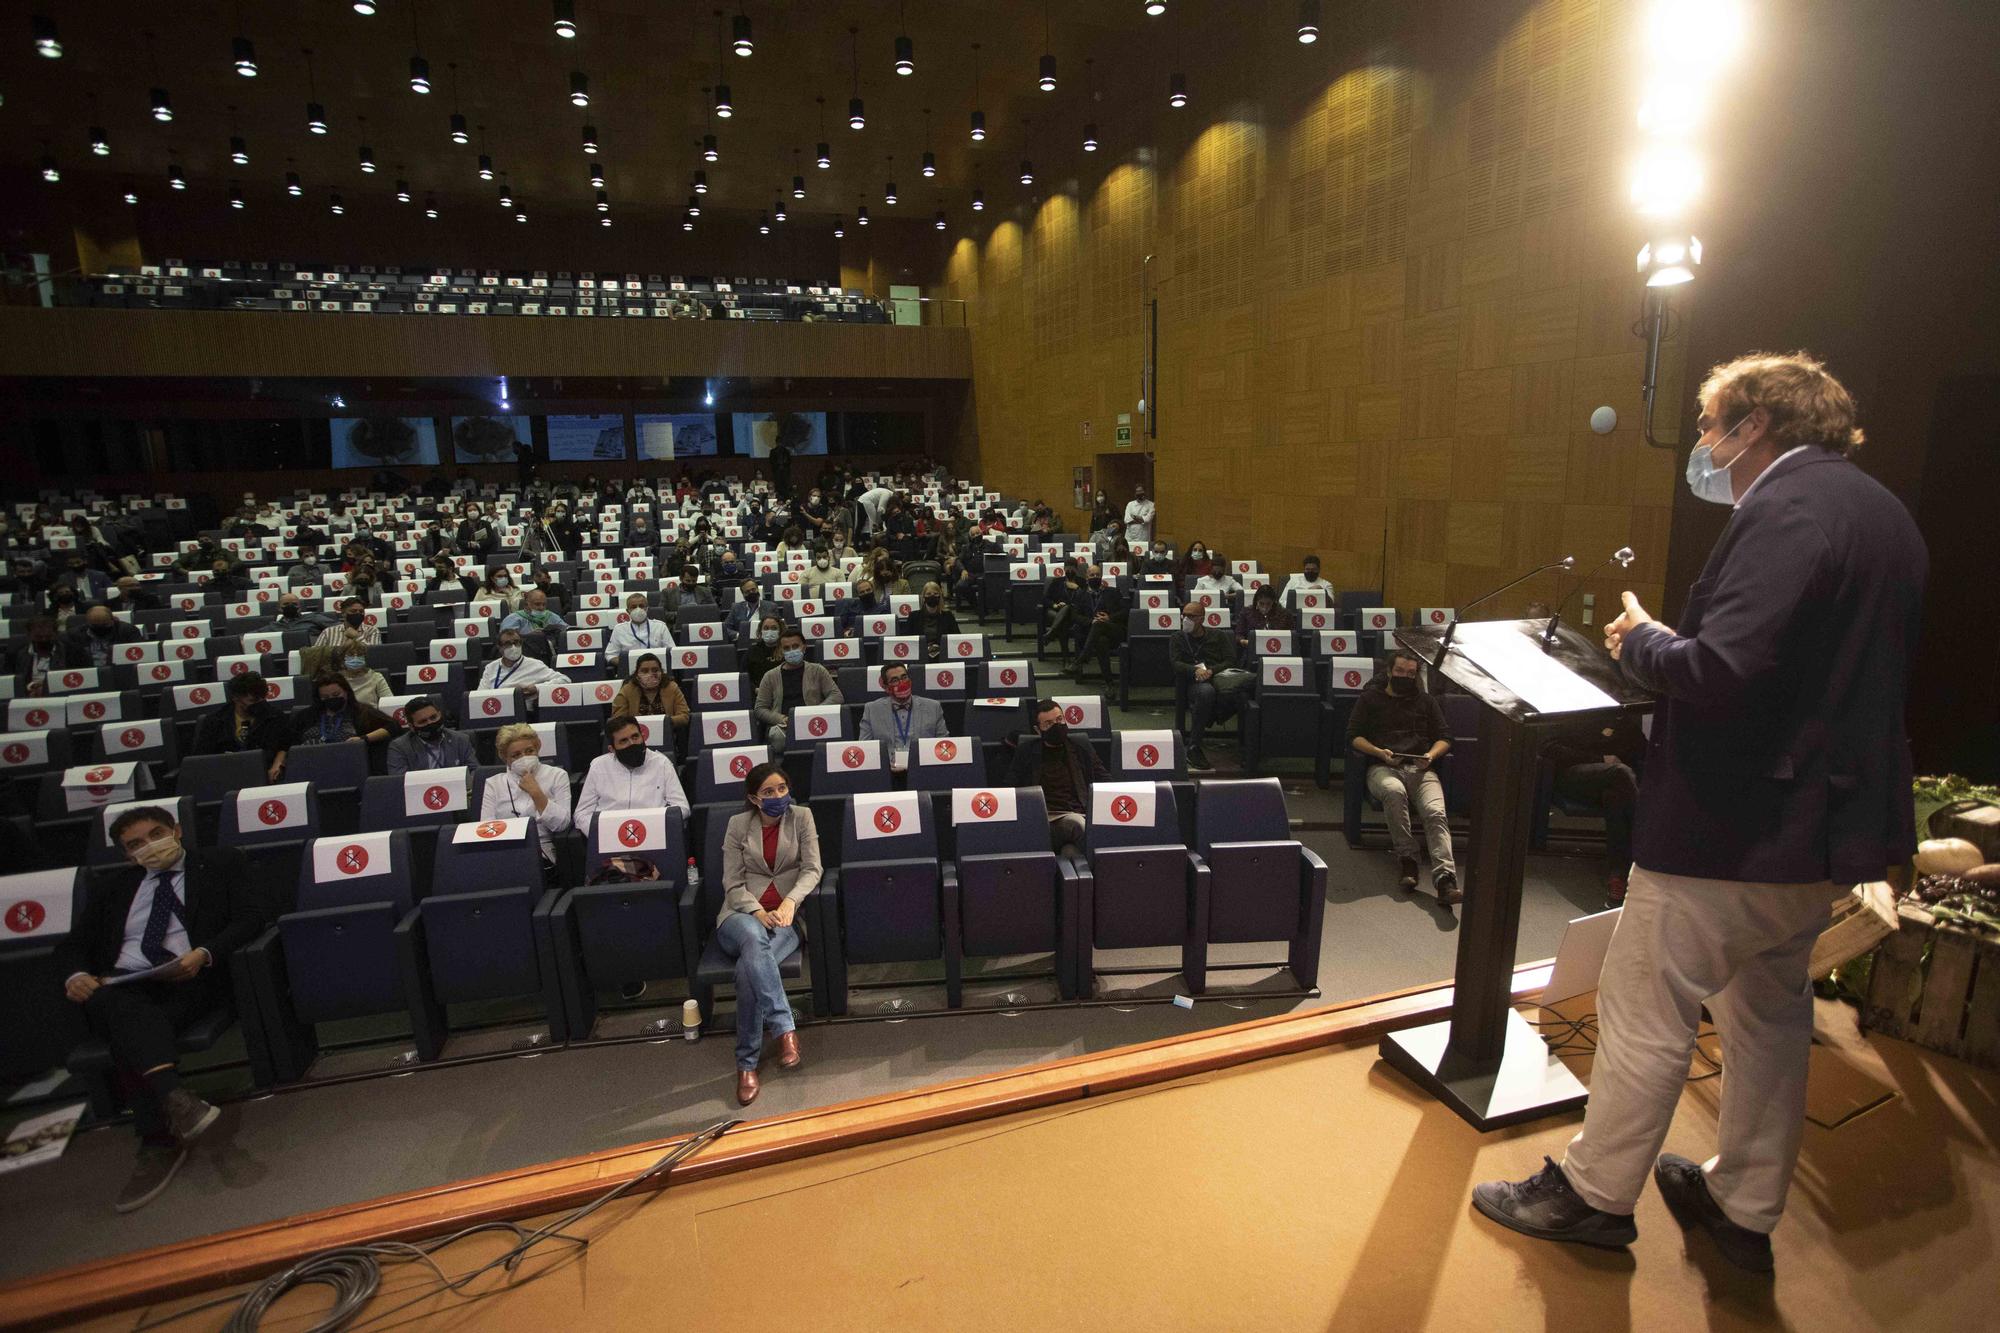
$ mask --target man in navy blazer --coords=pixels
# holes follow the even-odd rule
[[[1802,1136],[1812,1014],[1807,962],[1835,898],[1907,860],[1916,842],[1904,707],[1927,569],[1927,550],[1905,506],[1847,457],[1863,441],[1849,393],[1812,357],[1752,354],[1714,369],[1701,390],[1700,439],[1689,461],[1688,481],[1697,496],[1735,509],[1692,590],[1677,631],[1655,621],[1628,590],[1623,614],[1606,627],[1606,646],[1631,680],[1659,694],[1638,795],[1632,879],[1599,982],[1599,1033],[1587,1120],[1563,1159],[1527,1181],[1478,1186],[1474,1206],[1494,1220],[1536,1237],[1621,1247],[1637,1236],[1631,1216],[1649,1167],[1680,1225],[1705,1231],[1732,1262],[1757,1274],[1772,1271],[1769,1235],[1779,1220]],[[1703,1005],[1723,1037],[1726,1060],[1716,1156],[1703,1164],[1659,1152],[1678,1102]]]

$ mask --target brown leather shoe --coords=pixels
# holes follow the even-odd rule
[[[738,1070],[736,1097],[740,1106],[747,1106],[755,1100],[760,1090],[760,1084],[757,1072],[753,1070]]]
[[[794,1031],[781,1034],[778,1040],[779,1063],[781,1067],[787,1070],[797,1068],[801,1061],[801,1055],[797,1035]]]

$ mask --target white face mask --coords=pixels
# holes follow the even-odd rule
[[[532,753],[515,758],[509,765],[511,772],[518,778],[527,777],[536,771],[540,765],[538,757]]]
[[[522,648],[518,645],[507,645],[502,648],[502,659],[511,664],[519,661],[522,655]]]
[[[1740,450],[1730,462],[1718,468],[1713,461],[1714,445],[1697,445],[1690,453],[1686,473],[1687,482],[1692,493],[1698,498],[1712,503],[1734,505],[1736,498],[1729,472],[1748,450]],[[1723,443],[1751,418],[1747,414],[1716,441],[1716,445]]]
[[[648,611],[644,606],[631,608],[628,612],[628,618],[631,623],[642,624],[648,620]]]

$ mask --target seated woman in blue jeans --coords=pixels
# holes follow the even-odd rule
[[[792,927],[799,903],[819,884],[822,871],[815,824],[810,808],[793,804],[782,766],[767,762],[752,769],[745,779],[747,809],[732,817],[723,837],[723,903],[716,930],[717,943],[735,963],[738,1104],[748,1106],[759,1093],[758,1069],[765,1031],[777,1035],[780,1067],[791,1070],[801,1062],[793,1015],[781,981],[780,966],[799,948],[799,936]]]

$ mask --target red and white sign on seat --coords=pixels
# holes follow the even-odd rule
[[[517,693],[512,689],[470,691],[467,695],[467,707],[469,722],[481,725],[515,720],[518,715]]]
[[[986,688],[993,690],[1019,691],[1033,688],[1033,677],[1027,659],[995,659],[986,664]]]
[[[935,738],[919,738],[916,747],[919,763],[925,767],[945,765],[969,766],[981,752],[978,742],[972,737],[939,737]]]
[[[326,884],[389,874],[392,869],[392,831],[376,832],[316,838],[311,845],[314,883]]]
[[[965,680],[964,669],[949,663],[943,664],[927,664],[925,668],[925,686],[927,691],[936,692],[948,692],[962,689]]]
[[[819,741],[845,738],[845,708],[837,704],[802,705],[792,710],[790,736],[811,741]]]
[[[1135,730],[1118,733],[1121,767],[1128,769],[1157,770],[1170,773],[1175,769],[1177,762],[1175,733],[1170,730]]]
[[[1334,657],[1329,659],[1329,687],[1336,690],[1360,690],[1373,678],[1375,670],[1374,659],[1364,656]]]
[[[857,839],[870,840],[914,834],[920,829],[919,804],[928,800],[928,794],[919,792],[861,794],[851,798]]]
[[[1277,655],[1268,655],[1261,658],[1261,682],[1264,686],[1282,689],[1296,689],[1309,688],[1313,682],[1311,676],[1305,671],[1303,659],[1297,656]]]
[[[1328,630],[1319,633],[1318,644],[1319,655],[1329,657],[1355,656],[1360,654],[1358,636],[1349,631]]]
[[[696,685],[697,700],[700,706],[712,706],[719,703],[742,703],[742,690],[741,675],[733,672],[714,673],[704,673],[697,676]]]
[[[952,791],[952,817],[954,826],[979,823],[1010,822],[1017,817],[1017,792],[1011,787],[954,787]]]
[[[38,937],[54,937],[68,934],[71,926],[71,911],[77,872],[74,868],[62,868],[0,876],[0,939],[13,940]]]
[[[1389,631],[1397,628],[1397,614],[1394,608],[1382,607],[1366,607],[1359,611],[1359,623],[1363,629],[1373,631]]]
[[[1100,782],[1093,786],[1090,822],[1095,825],[1151,827],[1154,823],[1157,795],[1153,782]]]
[[[755,766],[769,759],[768,747],[762,745],[713,747],[707,752],[711,778],[717,786],[726,788],[732,783],[741,784]]]
[[[708,746],[723,745],[744,745],[753,739],[753,715],[747,710],[704,711],[699,715],[703,744]]]
[[[1456,618],[1455,608],[1446,607],[1419,607],[1419,625],[1442,626],[1452,623]]]
[[[496,820],[460,823],[455,829],[452,840],[455,845],[483,845],[497,843],[519,842],[524,839],[531,821],[528,816]]]
[[[107,754],[122,753],[157,748],[163,744],[162,719],[135,719],[105,724],[100,731],[101,745]]]
[[[461,768],[412,771],[405,773],[404,791],[405,816],[415,817],[460,811],[468,808],[469,771]]]
[[[602,810],[596,816],[596,849],[600,855],[615,855],[646,851],[661,851],[666,849],[666,813],[664,807],[634,809]]]
[[[307,822],[309,783],[299,782],[241,789],[236,795],[237,830],[247,834],[305,827]]]
[[[1096,731],[1104,728],[1103,699],[1096,695],[1056,695],[1051,698],[1063,711],[1063,719],[1070,730]]]

